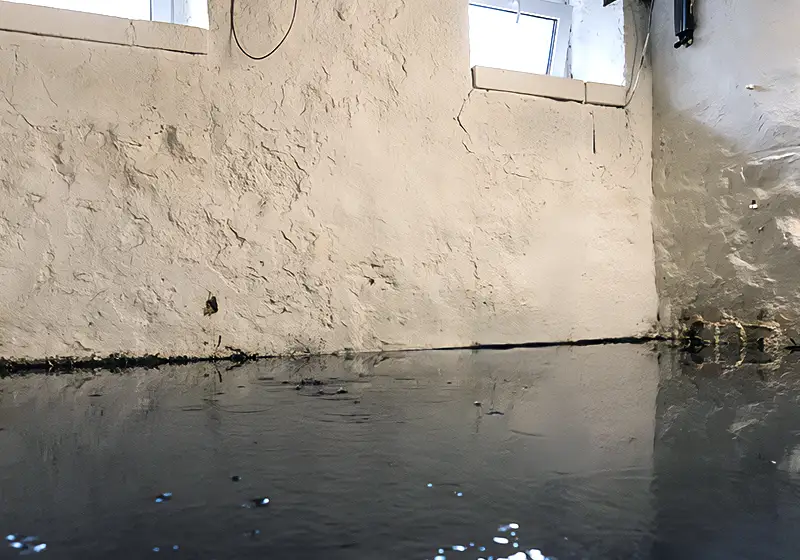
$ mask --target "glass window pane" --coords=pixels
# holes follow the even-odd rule
[[[556,29],[555,20],[522,14],[517,24],[517,13],[479,6],[469,5],[469,26],[471,66],[483,66],[532,73],[547,74],[554,33]]]
[[[158,22],[162,22],[173,23],[173,3],[169,0],[151,0],[151,20]]]
[[[131,19],[146,20],[150,20],[150,0],[35,0],[7,0],[15,2],[85,12]]]
[[[209,20],[208,19],[208,0],[173,0],[174,10],[174,18],[172,23],[188,25],[208,29]]]

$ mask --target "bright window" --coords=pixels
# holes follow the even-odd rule
[[[569,5],[543,0],[482,0],[470,1],[469,12],[471,66],[482,66],[523,72],[561,76],[566,75],[566,61],[571,19],[571,9]]]
[[[6,0],[8,1],[97,14],[137,20],[144,20],[164,22],[208,28],[208,11],[207,0]]]

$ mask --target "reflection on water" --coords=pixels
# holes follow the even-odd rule
[[[47,549],[47,544],[40,542],[40,538],[33,536],[25,536],[10,534],[6,536],[5,540],[9,547],[23,555],[42,552]]]
[[[711,375],[672,351],[642,345],[502,351],[418,353],[253,362],[233,367],[211,364],[128,371],[19,376],[0,380],[0,531],[9,535],[0,558],[39,552],[53,558],[141,557],[326,559],[677,558],[788,558],[800,543],[792,528],[799,519],[800,415],[791,375],[775,370]]]

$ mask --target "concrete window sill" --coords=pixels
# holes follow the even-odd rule
[[[207,31],[199,28],[173,24],[145,21],[137,21],[101,15],[0,1],[0,31],[68,39],[162,50],[194,54],[207,54],[208,46]]]
[[[501,91],[596,105],[619,107],[625,107],[626,88],[622,86],[589,82],[574,79],[534,74],[477,66],[472,68],[473,86],[479,89]]]

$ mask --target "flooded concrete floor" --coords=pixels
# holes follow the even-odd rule
[[[55,558],[338,559],[475,559],[479,558],[638,559],[794,558],[800,546],[800,370],[790,358],[781,363],[726,366],[658,347],[617,345],[598,347],[416,353],[251,362],[239,366],[212,364],[54,375],[20,375],[0,379],[0,536],[14,535],[0,545],[0,559],[27,553]]]

